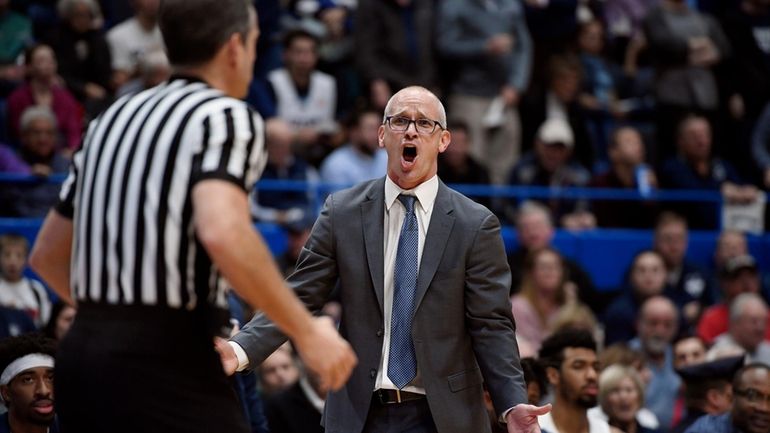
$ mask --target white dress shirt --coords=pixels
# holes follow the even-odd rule
[[[383,302],[384,322],[384,334],[381,360],[375,384],[374,389],[398,389],[387,376],[388,363],[390,344],[392,308],[394,293],[394,280],[395,264],[401,229],[405,216],[405,208],[398,198],[400,194],[417,196],[415,211],[418,222],[418,273],[424,245],[439,185],[438,178],[435,174],[432,178],[411,190],[404,190],[397,186],[390,178],[386,176],[385,187],[384,238],[383,246],[384,258],[384,298]],[[416,379],[411,385],[405,386],[402,390],[416,393],[425,394],[425,390],[420,385],[419,365]]]
[[[401,228],[405,215],[405,208],[397,199],[400,194],[415,195],[418,200],[415,206],[415,211],[418,222],[419,235],[418,240],[418,270],[421,259],[423,248],[439,185],[438,178],[435,174],[431,179],[408,191],[401,189],[387,175],[385,182],[385,209],[383,217],[384,231],[383,249],[384,253],[384,335],[382,353],[382,358],[374,388],[398,389],[383,372],[387,372],[391,329],[391,315],[394,287],[393,283],[396,255]],[[238,359],[238,372],[246,369],[249,365],[248,357],[242,347],[233,341],[229,341]],[[407,386],[402,390],[425,394],[424,388],[415,386]],[[415,382],[419,382],[419,365],[418,376]]]

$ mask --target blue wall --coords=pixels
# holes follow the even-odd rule
[[[579,262],[591,275],[596,286],[603,290],[614,290],[620,286],[626,269],[634,255],[640,250],[652,247],[652,230],[625,230],[603,229],[576,233],[558,230],[554,242],[556,247],[565,255]],[[690,241],[687,255],[692,260],[706,267],[710,267],[717,236],[715,232],[696,232],[690,232]],[[0,218],[0,233],[13,232],[23,234],[33,243],[42,221],[38,219],[8,219]],[[283,229],[274,224],[256,224],[275,256],[281,255],[286,249],[287,237]],[[758,261],[762,270],[770,270],[770,233],[762,236],[749,236],[749,247],[752,254]],[[506,247],[510,251],[518,245],[515,232],[511,226],[503,228],[502,233]]]

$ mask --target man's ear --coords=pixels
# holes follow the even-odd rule
[[[441,133],[439,148],[439,153],[442,153],[447,149],[451,142],[451,133],[447,130],[442,130]]]
[[[722,390],[715,388],[711,388],[706,391],[705,398],[706,402],[710,405],[714,407],[723,407],[732,403],[732,399],[730,397],[733,395],[727,390]],[[732,385],[727,385],[725,386],[729,387]]]
[[[6,404],[11,402],[10,401],[10,396],[9,389],[8,385],[4,385],[0,386],[0,396]]]
[[[385,125],[380,125],[378,129],[378,145],[381,149],[385,147],[384,140],[385,129]]]
[[[556,386],[559,384],[560,378],[560,373],[558,369],[552,366],[547,366],[545,370],[546,370],[546,377],[548,381],[552,386]]]
[[[225,47],[227,54],[228,64],[234,67],[237,67],[240,60],[241,52],[239,48],[243,46],[246,42],[242,40],[241,34],[236,32],[232,34],[225,45]]]

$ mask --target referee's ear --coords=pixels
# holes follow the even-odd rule
[[[245,42],[240,33],[237,32],[232,34],[222,48],[226,57],[228,66],[235,68],[239,67],[240,63],[244,61],[243,56],[245,53]]]

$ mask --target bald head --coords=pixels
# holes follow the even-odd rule
[[[516,226],[518,239],[522,246],[528,250],[538,250],[550,245],[554,235],[554,230],[549,209],[540,203],[532,201],[526,201],[518,208],[516,219]]]
[[[729,327],[729,332],[740,346],[747,351],[753,352],[764,339],[768,318],[768,308],[761,296],[756,293],[743,293],[736,297],[730,306]]]
[[[669,299],[663,296],[654,296],[643,303],[643,304],[640,310],[640,319],[650,316],[659,315],[665,315],[677,318],[678,316],[678,312],[673,302]]]
[[[638,335],[642,343],[643,348],[648,355],[659,356],[663,355],[666,349],[672,342],[678,330],[678,311],[672,301],[665,297],[661,296],[654,296],[645,301],[640,309],[637,326]]]
[[[438,114],[438,118],[435,120],[439,121],[441,127],[446,128],[447,126],[447,120],[446,111],[440,99],[432,92],[426,88],[419,86],[410,86],[402,89],[394,94],[389,100],[384,110],[383,123],[387,117],[393,115],[392,110],[393,106],[404,97],[419,94],[428,95],[432,103],[435,103]]]

